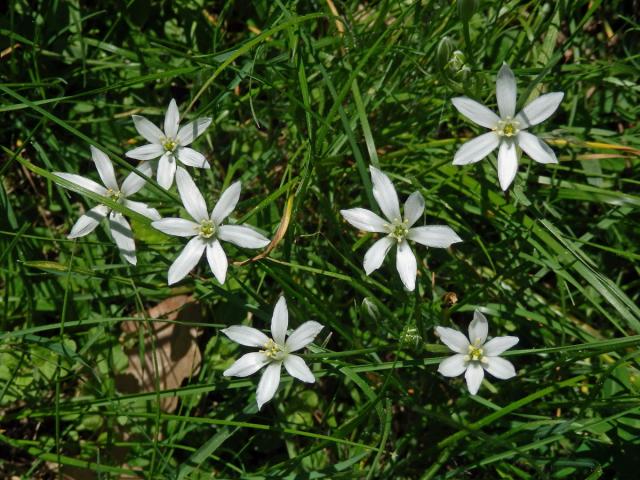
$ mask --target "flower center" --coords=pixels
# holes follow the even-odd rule
[[[273,340],[269,339],[264,345],[264,350],[261,350],[261,353],[263,353],[269,358],[275,360],[283,360],[286,355],[286,353],[283,348],[279,345]]]
[[[483,363],[486,362],[484,355],[483,350],[481,346],[471,344],[468,347],[468,353],[465,357],[465,361],[469,362],[473,361],[474,362],[479,362]]]
[[[214,235],[216,231],[216,227],[215,223],[211,220],[202,220],[198,231],[199,235],[204,238],[210,238]]]
[[[389,233],[389,236],[397,240],[398,243],[402,242],[406,237],[409,231],[408,220],[401,220],[397,218],[393,220],[392,224],[387,224],[386,227]]]
[[[113,188],[108,188],[106,192],[106,196],[110,198],[112,200],[116,202],[117,202],[121,199],[122,195],[122,191],[111,189]]]
[[[176,140],[169,138],[165,138],[162,143],[162,145],[165,150],[169,152],[173,152],[177,146],[178,144],[177,140]]]
[[[496,133],[501,136],[510,137],[516,136],[520,129],[520,123],[508,116],[506,119],[498,121],[498,122],[495,128]]]

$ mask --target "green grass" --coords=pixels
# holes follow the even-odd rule
[[[640,443],[639,187],[640,21],[631,1],[483,1],[467,24],[461,21],[455,1],[371,1],[77,1],[11,0],[0,6],[0,110],[3,120],[0,147],[0,478],[120,478],[128,473],[142,478],[513,479],[636,479]],[[185,242],[158,234],[143,217],[133,218],[139,266],[125,264],[104,228],[80,240],[65,239],[72,225],[99,198],[72,192],[52,182],[52,172],[63,171],[96,177],[88,146],[109,152],[120,178],[135,165],[123,153],[143,142],[129,115],[140,113],[159,124],[171,97],[187,117],[211,116],[215,121],[195,145],[212,163],[211,171],[190,170],[210,206],[233,180],[243,180],[243,194],[235,217],[273,234],[290,207],[289,227],[268,258],[230,267],[226,284],[219,285],[204,262],[174,289],[166,286],[167,269]],[[545,91],[565,91],[565,98],[556,115],[538,127],[559,156],[559,165],[540,165],[524,157],[511,191],[503,195],[498,185],[495,156],[465,168],[450,165],[458,146],[481,131],[455,111],[449,98],[464,94],[495,107],[495,74],[506,61],[519,80],[519,105]],[[391,257],[368,278],[361,263],[371,241],[342,220],[339,209],[374,206],[368,169],[371,163],[391,175],[403,201],[412,191],[421,190],[427,204],[425,223],[448,223],[465,240],[450,250],[418,248],[419,274],[416,292],[404,292]],[[144,336],[124,338],[121,327],[127,319],[148,326],[147,310],[170,296],[193,294],[199,315],[177,321],[198,329],[203,361],[199,372],[173,390],[122,393],[114,381],[127,367],[127,347],[145,348]],[[305,355],[318,380],[312,386],[284,377],[276,397],[258,413],[255,403],[256,377],[228,380],[221,373],[245,351],[219,333],[222,327],[243,322],[267,329],[273,306],[281,293],[287,297],[292,327],[312,318],[326,327]],[[518,377],[503,382],[489,377],[475,397],[468,394],[463,380],[440,377],[436,365],[449,353],[432,331],[437,324],[466,329],[476,307],[488,314],[491,335],[517,335],[521,342],[505,356],[517,367]],[[180,214],[177,191],[164,191],[152,180],[135,199],[149,202],[166,217]],[[175,395],[180,400],[174,413],[161,411],[159,400]],[[256,253],[228,247],[230,259],[242,262]],[[464,68],[447,62],[455,49],[463,52]]]

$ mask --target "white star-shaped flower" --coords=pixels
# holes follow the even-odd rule
[[[396,264],[398,272],[403,283],[408,290],[414,290],[417,273],[417,261],[407,240],[411,240],[429,247],[448,248],[451,244],[463,241],[449,226],[434,225],[411,228],[423,214],[425,205],[422,195],[417,191],[410,195],[404,206],[404,216],[401,215],[397,193],[390,179],[381,171],[370,165],[370,169],[373,185],[373,195],[386,219],[382,218],[373,212],[362,208],[357,208],[340,211],[344,218],[353,226],[363,231],[381,233],[386,235],[375,242],[365,255],[364,262],[364,267],[366,274],[370,274],[381,266],[388,252],[393,245],[397,245],[397,253]]]
[[[555,153],[542,139],[526,131],[529,127],[539,124],[548,118],[556,111],[564,96],[564,92],[553,92],[542,95],[525,106],[517,115],[515,114],[517,90],[515,77],[508,65],[504,64],[498,72],[496,84],[496,95],[500,117],[485,106],[467,97],[452,98],[452,103],[460,113],[478,125],[491,129],[492,131],[479,136],[463,144],[456,153],[453,161],[453,165],[463,165],[478,162],[498,147],[498,174],[501,187],[505,191],[513,181],[518,170],[518,146],[534,160],[544,164],[558,162]]]
[[[226,255],[219,241],[226,241],[243,248],[261,248],[269,244],[270,240],[247,225],[223,225],[222,223],[234,210],[239,199],[242,184],[238,181],[226,188],[209,216],[205,200],[190,176],[183,168],[178,167],[176,174],[176,182],[184,207],[195,221],[179,218],[166,218],[152,222],[152,226],[169,235],[185,237],[193,237],[186,245],[182,252],[170,267],[168,274],[168,285],[176,283],[187,275],[196,266],[206,249],[206,256],[211,269],[215,276],[222,285],[225,281],[228,264]]]
[[[128,197],[136,193],[144,186],[147,181],[135,172],[138,171],[147,176],[151,175],[152,171],[148,163],[143,163],[126,177],[120,188],[117,183],[113,166],[107,155],[95,147],[91,146],[92,157],[104,186],[94,181],[76,174],[72,174],[61,172],[54,172],[55,175],[87,190],[115,201],[132,210],[153,220],[161,219],[157,210],[141,202],[129,200]],[[109,224],[111,235],[118,247],[121,254],[125,260],[134,265],[137,263],[133,234],[129,223],[121,213],[112,210],[106,205],[100,204],[81,216],[72,228],[68,238],[72,239],[85,236],[92,232],[103,219],[109,216]]]
[[[315,382],[315,377],[302,358],[291,353],[302,349],[312,342],[322,329],[322,325],[314,321],[308,321],[299,326],[286,338],[288,323],[288,312],[285,298],[281,296],[274,309],[271,324],[272,339],[255,328],[241,325],[232,326],[222,330],[225,335],[233,341],[242,345],[261,348],[259,352],[246,353],[222,374],[228,376],[246,377],[266,366],[257,388],[257,402],[259,410],[267,402],[272,399],[279,385],[282,364],[290,375],[304,382],[311,383]]]
[[[450,328],[438,326],[435,331],[444,344],[457,354],[440,362],[438,372],[447,377],[455,377],[465,373],[466,382],[469,392],[475,396],[484,377],[484,370],[498,379],[508,379],[516,376],[515,368],[509,361],[499,357],[500,354],[509,349],[518,343],[518,337],[512,336],[495,337],[487,342],[488,328],[488,321],[482,313],[476,310],[472,321],[469,326],[469,338],[459,331]]]
[[[126,153],[127,157],[148,161],[160,157],[157,168],[157,181],[159,185],[166,189],[170,188],[173,183],[178,161],[187,166],[210,169],[210,165],[202,154],[187,146],[191,143],[207,129],[213,120],[207,117],[199,118],[179,128],[180,121],[178,108],[176,102],[172,99],[165,115],[164,124],[164,132],[143,116],[136,115],[132,116],[137,131],[150,143],[136,148]]]

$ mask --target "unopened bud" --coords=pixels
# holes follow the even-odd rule
[[[370,299],[365,297],[362,302],[361,307],[361,312],[365,315],[376,321],[380,319],[380,313],[378,308]]]
[[[479,0],[457,0],[458,13],[460,18],[464,22],[468,22],[471,18],[477,11],[479,6]]]
[[[454,43],[450,37],[444,36],[440,41],[437,48],[436,53],[436,64],[439,69],[444,69],[447,65],[450,60],[452,54],[454,50]]]

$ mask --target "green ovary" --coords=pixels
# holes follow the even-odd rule
[[[260,351],[266,355],[266,356],[274,360],[282,360],[286,354],[280,346],[270,338],[264,345],[264,350]]]
[[[177,142],[175,140],[167,138],[163,141],[162,145],[165,150],[171,152],[173,152],[177,146]]]
[[[216,227],[213,221],[209,220],[203,220],[201,223],[199,230],[199,235],[204,238],[210,238],[214,235],[216,231]]]

